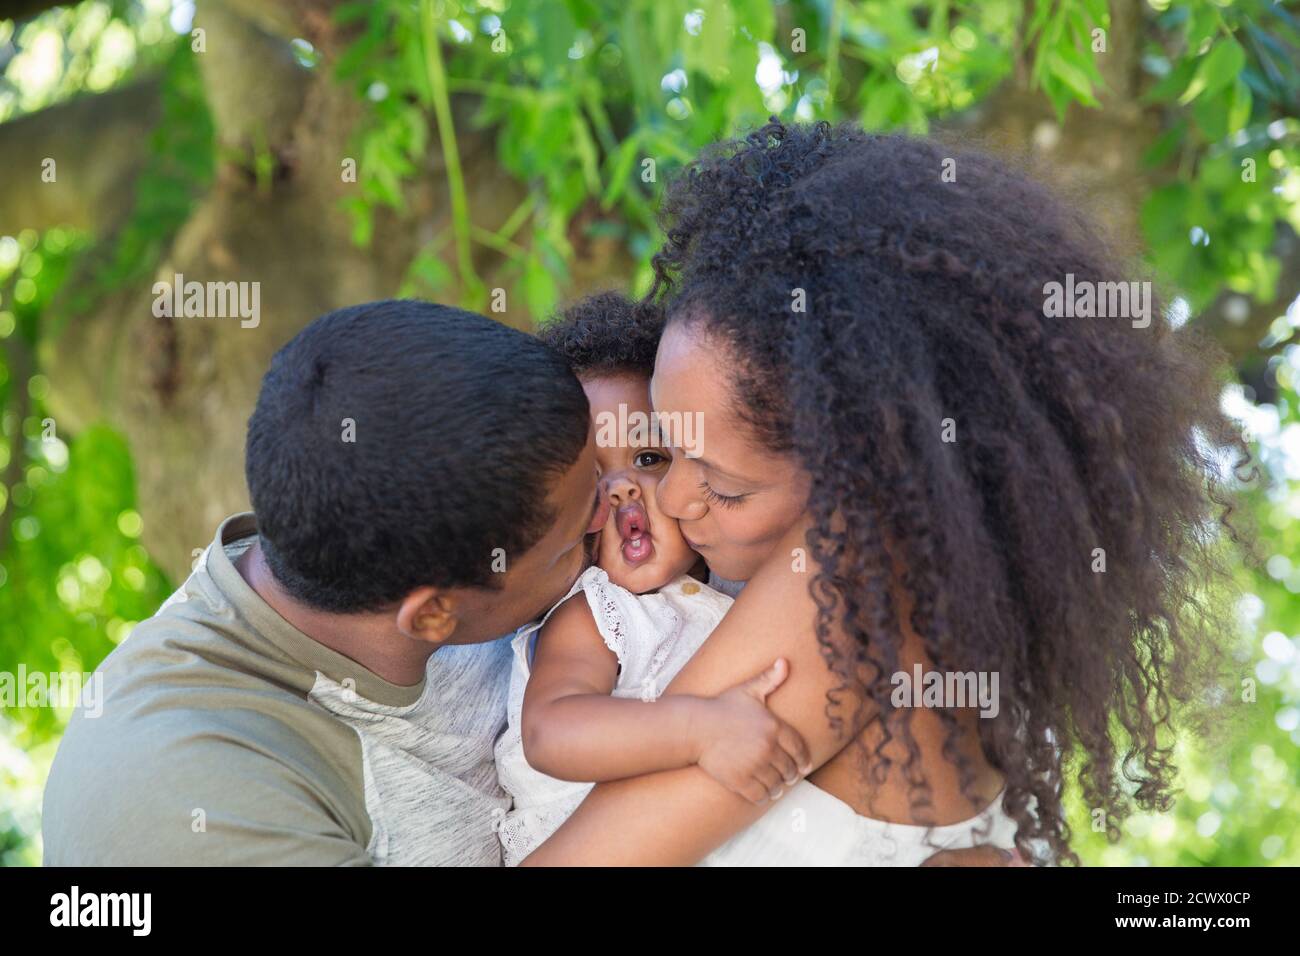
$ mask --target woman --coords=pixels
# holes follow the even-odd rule
[[[1166,808],[1175,771],[1167,747],[1174,706],[1206,686],[1221,634],[1205,586],[1218,579],[1209,529],[1226,522],[1216,450],[1245,447],[1218,407],[1215,367],[1187,330],[1170,329],[1137,285],[1115,315],[1120,270],[1093,229],[1040,186],[979,155],[953,152],[923,139],[869,136],[852,128],[775,123],[706,153],[668,190],[654,291],[668,315],[651,388],[655,409],[672,420],[703,416],[701,447],[676,451],[658,501],[720,578],[749,582],[722,623],[667,689],[669,693],[715,694],[783,656],[791,675],[768,702],[807,740],[816,769],[793,789],[842,830],[841,844],[869,836],[883,824],[1002,833],[1011,820],[1015,845],[1040,859],[1073,861],[1061,790],[1073,785],[1112,834],[1130,807]],[[724,856],[751,835],[792,829],[775,808],[749,806],[694,768],[600,785],[528,863],[695,863],[743,831]],[[993,708],[898,693],[919,672],[970,675],[998,689]],[[855,862],[853,856],[797,860],[804,844],[786,839],[768,858],[741,851],[744,862]],[[1050,297],[1061,288],[1093,291],[1062,317]]]

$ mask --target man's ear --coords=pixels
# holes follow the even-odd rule
[[[451,638],[459,622],[456,612],[456,602],[445,592],[430,586],[425,586],[412,591],[401,603],[398,609],[396,622],[399,631],[408,637],[434,644],[444,644]]]

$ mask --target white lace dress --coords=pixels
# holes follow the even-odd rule
[[[581,591],[586,598],[601,637],[619,661],[620,668],[612,696],[654,701],[717,625],[732,604],[732,599],[688,576],[681,576],[655,593],[636,595],[611,582],[603,569],[591,567],[577,580],[565,599]],[[521,737],[521,716],[524,693],[529,676],[535,636],[555,608],[541,620],[518,630],[512,639],[513,661],[507,704],[508,726],[496,744],[495,759],[501,785],[513,798],[513,808],[500,817],[498,828],[506,866],[514,866],[550,836],[578,806],[594,784],[559,780],[536,771],[525,760]]]

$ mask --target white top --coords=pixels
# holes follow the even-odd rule
[[[604,570],[592,566],[579,578],[558,606],[580,590],[585,596],[602,639],[617,658],[620,666],[612,696],[653,702],[714,629],[731,605],[733,600],[685,574],[654,593],[635,595],[610,581]],[[559,780],[536,771],[525,760],[521,736],[521,711],[536,635],[555,608],[540,621],[521,628],[512,639],[513,661],[507,704],[507,728],[495,746],[495,759],[501,786],[514,797],[514,807],[502,817],[498,832],[507,866],[514,866],[551,835],[580,804],[594,784]]]
[[[967,820],[951,825],[930,827],[889,823],[860,815],[851,806],[805,779],[801,780],[762,817],[702,860],[700,866],[918,866],[939,850],[966,848],[984,843],[1013,850],[1016,824],[1002,809],[1001,793],[984,811]]]

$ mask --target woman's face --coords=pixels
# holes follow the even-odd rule
[[[716,574],[728,580],[748,580],[772,553],[776,544],[804,514],[809,488],[808,476],[793,456],[775,451],[755,437],[750,426],[732,411],[733,400],[730,351],[709,339],[704,331],[688,323],[674,322],[666,328],[658,350],[650,391],[655,412],[681,432],[671,435],[673,459],[657,488],[658,502],[664,513],[679,520],[682,534]],[[690,434],[688,422],[697,423],[694,439],[683,447],[681,436]]]

